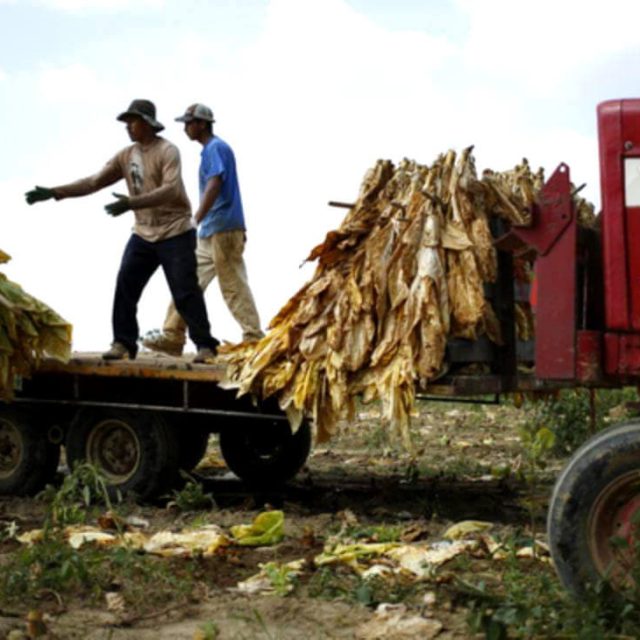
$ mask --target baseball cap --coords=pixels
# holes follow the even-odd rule
[[[156,120],[156,108],[153,102],[145,99],[135,99],[130,104],[127,110],[117,116],[117,120],[121,121],[125,121],[128,116],[140,116],[157,131],[163,130],[164,126]]]
[[[188,107],[183,115],[175,118],[175,121],[180,122],[189,122],[195,119],[203,120],[209,122],[215,122],[212,110],[206,105],[199,103],[195,103]]]

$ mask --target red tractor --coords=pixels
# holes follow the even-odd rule
[[[510,235],[537,252],[535,265],[537,286],[535,362],[535,376],[538,380],[592,388],[638,385],[640,378],[640,99],[606,101],[597,108],[600,155],[602,206],[597,229],[583,229],[577,225],[568,166],[561,165],[543,188],[531,228],[511,230]],[[640,420],[615,426],[597,434],[577,451],[561,474],[554,489],[548,515],[548,533],[552,556],[562,582],[573,592],[582,593],[587,585],[606,577],[618,589],[630,584],[640,521]]]

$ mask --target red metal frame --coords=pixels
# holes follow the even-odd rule
[[[632,334],[608,333],[604,335],[605,343],[605,372],[608,376],[625,378],[630,377],[637,377],[640,373],[640,334]]]
[[[640,99],[608,100],[599,105],[597,110],[600,153],[600,171],[603,214],[602,219],[604,291],[605,308],[604,367],[606,375],[613,377],[636,377],[640,375],[640,320],[640,206],[627,206],[625,199],[625,159],[640,157]]]
[[[535,318],[535,331],[536,335],[535,354],[536,377],[561,380],[576,379],[576,280],[577,258],[577,226],[572,202],[570,172],[567,164],[561,164],[543,187],[538,198],[538,203],[533,212],[532,226],[528,228],[513,228],[511,232],[539,253],[535,263],[535,273],[538,291]]]
[[[602,380],[603,376],[603,369],[602,362],[603,358],[602,337],[602,331],[581,330],[577,332],[577,336],[576,347],[577,351],[576,358],[576,376],[577,380],[587,383],[596,383]]]
[[[640,207],[627,208],[625,204],[624,158],[640,156],[640,99],[606,101],[600,104],[597,109],[600,156],[600,168],[602,203],[603,261],[605,308],[605,322],[608,330],[625,331],[640,330]]]

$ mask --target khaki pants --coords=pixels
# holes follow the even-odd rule
[[[260,326],[260,321],[252,293],[249,286],[243,255],[245,243],[245,233],[242,229],[214,234],[206,238],[198,238],[196,247],[197,271],[199,285],[203,291],[217,275],[222,294],[227,306],[235,319],[241,327],[243,334],[243,340],[257,340],[264,336]],[[169,307],[163,328],[164,333],[177,343],[185,344],[186,325],[172,301]]]

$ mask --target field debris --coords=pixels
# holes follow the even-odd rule
[[[236,544],[243,546],[267,546],[276,544],[282,540],[284,536],[284,515],[283,511],[273,510],[261,513],[255,518],[253,523],[249,525],[238,525],[231,527],[231,533]]]
[[[222,347],[221,358],[227,365],[226,388],[237,389],[238,395],[250,393],[262,399],[275,395],[295,429],[305,417],[314,423],[318,443],[328,440],[336,431],[339,420],[350,420],[355,412],[355,399],[382,401],[384,421],[410,450],[409,423],[415,400],[416,388],[424,388],[444,372],[446,343],[449,338],[476,339],[483,334],[499,345],[502,340],[500,327],[490,301],[485,298],[484,286],[497,280],[497,253],[493,244],[492,225],[529,225],[532,206],[544,180],[542,170],[533,173],[526,160],[510,171],[477,173],[471,146],[458,155],[453,151],[440,155],[430,167],[405,159],[396,166],[389,160],[379,160],[365,175],[357,200],[337,230],[331,231],[306,259],[319,262],[312,278],[286,303],[270,323],[268,334],[258,342]],[[534,329],[530,304],[518,302],[518,332],[530,338]],[[531,263],[516,259],[516,278],[528,283],[531,278]]]
[[[409,613],[406,606],[402,604],[381,603],[376,609],[371,619],[357,628],[354,635],[357,640],[383,640],[387,638],[393,638],[399,640],[410,640],[417,637],[426,640],[438,637],[443,628],[443,624],[437,620]]]
[[[0,272],[0,399],[9,401],[13,398],[16,381],[21,377],[29,377],[32,371],[43,357],[47,356],[64,362],[68,361],[71,352],[72,326],[47,305],[27,293],[17,284]],[[4,264],[12,258],[0,249],[0,264]]]
[[[121,546],[162,557],[191,557],[195,556],[210,557],[216,555],[222,548],[233,545],[246,546],[271,546],[281,541],[284,536],[284,514],[280,511],[267,511],[257,515],[252,524],[231,526],[229,535],[220,527],[214,524],[208,524],[179,531],[164,530],[153,533],[144,533],[149,524],[141,520],[138,526],[132,524],[120,525],[116,531],[110,526],[102,527],[107,523],[113,523],[113,517],[98,517],[98,526],[84,525],[70,525],[61,530],[63,537],[73,549],[78,549],[87,544],[93,544],[104,547],[112,547]],[[42,542],[46,535],[44,529],[34,529],[16,536],[17,541],[27,546]]]
[[[246,595],[269,595],[273,594],[283,596],[290,594],[295,589],[295,581],[302,572],[306,563],[305,559],[300,559],[281,564],[276,562],[260,563],[260,573],[254,575],[249,578],[238,583],[237,590]]]
[[[467,520],[456,523],[448,528],[443,535],[444,538],[450,540],[460,540],[465,538],[472,534],[487,531],[494,527],[493,523],[473,520]]]

